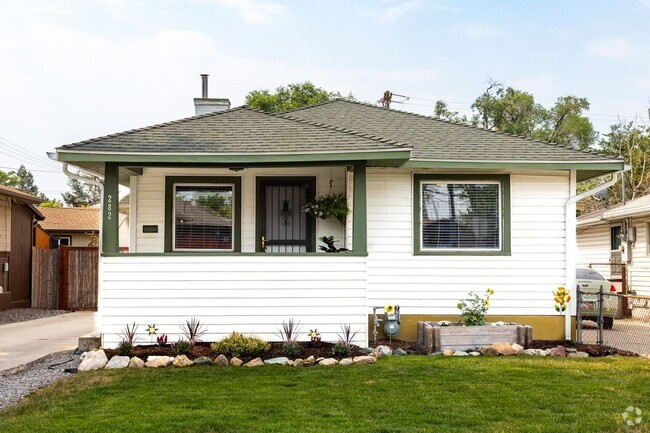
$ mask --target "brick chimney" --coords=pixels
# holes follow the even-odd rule
[[[226,98],[208,98],[208,74],[201,74],[202,82],[202,98],[194,98],[195,111],[195,115],[199,115],[221,111],[230,109],[230,100]]]

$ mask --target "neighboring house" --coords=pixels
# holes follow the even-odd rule
[[[39,208],[46,218],[37,225],[53,238],[54,242],[54,247],[59,246],[85,247],[90,246],[97,246],[99,238],[100,224],[100,209],[89,207],[74,207],[70,208],[62,207],[45,207]],[[128,251],[128,223],[126,215],[119,214],[120,242],[120,248]]]
[[[126,323],[153,324],[176,339],[181,321],[196,316],[209,327],[205,340],[215,340],[233,331],[253,333],[273,341],[282,320],[298,319],[305,330],[317,328],[325,340],[335,341],[341,324],[351,324],[361,345],[369,340],[371,307],[393,303],[401,306],[402,328],[397,338],[415,340],[417,320],[458,320],[457,302],[471,291],[482,293],[489,287],[495,290],[489,318],[534,325],[534,338],[557,339],[565,337],[565,319],[553,310],[552,290],[574,280],[575,206],[576,182],[623,169],[621,159],[365,104],[339,100],[274,115],[244,106],[57,147],[57,160],[104,176],[100,309],[105,347],[116,347]],[[351,211],[344,226],[335,220],[310,219],[302,210],[311,197],[345,192]],[[119,184],[130,188],[129,212],[132,240],[129,254],[119,254],[117,206]],[[351,253],[318,253],[318,237],[333,235]]]
[[[0,311],[12,308],[20,308],[31,307],[31,267],[32,247],[34,243],[34,231],[35,221],[42,220],[44,216],[33,206],[44,201],[14,188],[0,185],[0,288]]]
[[[620,263],[626,263],[626,268],[628,288],[633,290],[640,295],[650,296],[650,218],[650,195],[646,195],[621,205],[580,216],[577,221],[577,264],[583,266],[590,266],[597,270],[606,278],[619,281],[622,277]]]
[[[69,247],[82,247],[95,246],[99,237],[99,208],[87,207],[45,207],[40,209],[46,219],[37,224],[53,237],[57,245]]]

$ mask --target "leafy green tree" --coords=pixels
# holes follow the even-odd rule
[[[245,102],[248,106],[270,112],[279,112],[316,104],[344,97],[338,92],[331,92],[316,86],[307,80],[306,82],[289,84],[285,87],[281,86],[275,89],[275,93],[272,93],[267,90],[252,90],[246,97]],[[351,94],[344,98],[351,100],[355,100]]]
[[[17,184],[18,180],[14,172],[13,171],[7,172],[0,170],[0,184],[3,185],[13,187],[15,188]]]
[[[28,171],[24,165],[20,165],[19,169],[15,172],[9,172],[14,174],[16,178],[16,188],[33,196],[43,198],[45,195],[41,194],[34,180],[32,173]]]
[[[645,195],[650,192],[650,126],[642,126],[632,121],[620,121],[610,126],[610,130],[599,143],[599,150],[604,153],[620,156],[624,158],[626,164],[630,166],[630,170],[624,172],[625,184],[625,200],[631,200]],[[593,198],[586,200],[586,212],[592,211],[606,206],[608,207],[620,203],[622,199],[622,184],[620,182],[610,188],[606,196],[599,201]],[[597,181],[592,181],[582,187],[586,188],[593,187]]]
[[[53,199],[47,199],[47,201],[45,201],[39,204],[39,207],[47,207],[58,208],[63,207],[63,203],[57,199],[55,198]]]
[[[586,98],[580,98],[573,96],[559,97],[554,106],[548,109],[543,109],[541,117],[541,122],[533,132],[531,137],[546,141],[555,142],[572,146],[572,147],[585,150],[590,148],[596,141],[598,135],[594,129],[590,120],[583,114],[589,110],[590,104]]]
[[[453,112],[449,110],[446,102],[442,100],[438,100],[435,104],[434,113],[434,117],[444,120],[459,123],[470,123],[466,116],[460,116],[458,112]]]
[[[62,198],[66,205],[73,207],[88,207],[99,203],[101,199],[101,194],[98,187],[85,183],[73,178],[68,178],[68,183],[69,191],[62,194]],[[97,180],[99,179],[94,176],[89,176]]]

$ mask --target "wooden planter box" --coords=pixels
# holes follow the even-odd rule
[[[436,322],[427,322],[419,321],[418,326],[418,343],[430,352],[437,352],[449,349],[465,351],[479,348],[497,343],[519,344],[526,348],[532,340],[532,327],[527,325],[520,325],[516,324],[500,326],[493,326],[489,324],[482,326],[465,326],[457,324],[452,324],[448,326],[438,326]]]

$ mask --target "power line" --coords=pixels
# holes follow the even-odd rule
[[[36,172],[55,173],[62,173],[61,170],[49,170],[41,169],[29,169],[30,172]],[[0,169],[5,170],[10,170],[17,171],[18,169],[19,168],[12,167],[0,166]]]
[[[0,145],[11,152],[15,152],[21,155],[26,159],[46,167],[53,168],[57,165],[42,155],[37,154],[14,143],[0,136]],[[13,155],[15,159],[19,159],[17,156]]]

